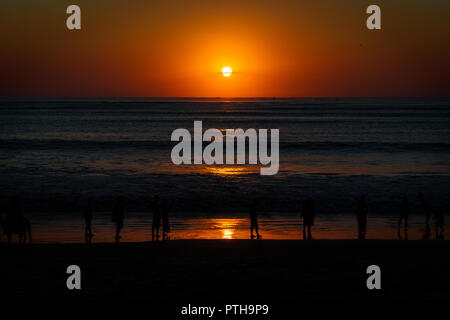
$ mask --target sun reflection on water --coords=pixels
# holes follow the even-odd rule
[[[223,234],[222,238],[225,239],[233,239],[233,235],[234,231],[233,230],[225,229],[223,230]]]
[[[256,166],[207,166],[205,168],[208,173],[221,176],[227,176],[234,175],[247,174],[255,172],[260,169]]]

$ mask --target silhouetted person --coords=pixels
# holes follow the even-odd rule
[[[444,230],[444,224],[445,224],[443,216],[440,213],[436,212],[435,211],[433,218],[435,221],[435,236],[436,240],[440,239],[444,239],[444,234],[443,236]]]
[[[425,225],[426,223],[426,227],[424,235],[424,239],[428,239],[430,237],[431,233],[429,221],[429,219],[432,213],[432,210],[429,204],[424,198],[422,193],[420,192],[419,191],[417,196],[422,205],[426,218]]]
[[[158,241],[159,239],[159,231],[161,223],[161,210],[159,196],[155,195],[157,196],[154,196],[154,200],[152,201],[151,206],[153,214],[152,229],[152,241]]]
[[[409,206],[407,198],[404,196],[401,203],[400,208],[400,214],[398,224],[398,234],[400,241],[401,239],[401,231],[400,233],[401,223],[403,219],[404,221],[404,226],[405,240],[407,240],[407,228],[409,212]]]
[[[22,209],[16,197],[11,197],[8,205],[7,206],[7,215],[5,220],[2,222],[0,218],[0,223],[4,233],[7,235],[8,241],[8,245],[11,240],[12,234],[18,234],[20,242],[26,242],[27,236],[28,233],[29,240],[31,243],[31,225],[28,219],[24,217]]]
[[[364,240],[366,235],[367,215],[367,203],[364,195],[360,198],[357,210],[357,214],[358,232],[358,239],[360,240]]]
[[[303,206],[302,212],[303,224],[303,239],[306,239],[311,240],[312,238],[311,231],[311,227],[314,225],[315,213],[313,200],[311,198],[307,198],[304,203]],[[307,235],[306,232],[306,228],[307,230]]]
[[[251,239],[254,239],[255,237],[253,234],[254,229],[255,230],[257,239],[261,238],[260,237],[258,223],[258,222],[257,201],[255,199],[252,204],[251,204],[249,208],[250,220],[251,226],[250,224],[251,234]]]
[[[86,243],[90,243],[93,236],[91,228],[93,215],[94,207],[94,202],[92,198],[88,198],[88,204],[83,213],[83,217],[85,220],[85,241]]]
[[[123,196],[119,196],[115,205],[112,212],[112,221],[116,223],[116,230],[115,241],[118,243],[120,240],[120,232],[123,226],[124,216]]]

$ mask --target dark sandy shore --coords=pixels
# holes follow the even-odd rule
[[[97,315],[105,318],[107,313],[121,319],[143,318],[154,319],[300,319],[311,312],[317,316],[330,317],[355,315],[361,319],[361,312],[382,317],[394,311],[402,316],[415,313],[414,308],[424,309],[427,313],[439,311],[450,298],[450,241],[397,241],[369,240],[362,242],[354,240],[314,240],[310,242],[291,240],[175,240],[165,243],[94,244],[90,246],[79,244],[41,244],[26,246],[0,244],[0,251],[0,301],[3,309],[12,306],[13,310],[22,310],[34,317],[37,312],[47,316],[49,312],[56,313],[59,320],[61,314],[71,314],[73,319]],[[257,304],[269,306],[269,315],[224,315],[226,304],[239,305]],[[66,267],[72,264],[80,265],[82,274],[82,289],[69,291],[66,287]],[[368,290],[366,286],[366,267],[373,264],[381,266],[381,290]],[[216,313],[214,317],[181,315],[183,308],[189,306],[213,306],[223,313]]]
[[[95,244],[88,246],[81,244],[63,244],[13,245],[9,247],[5,244],[0,244],[1,260],[0,269],[2,298],[27,300],[40,299],[75,299],[90,302],[115,300],[126,301],[145,301],[150,304],[167,303],[239,303],[246,300],[255,303],[282,303],[300,301],[304,302],[337,301],[394,301],[402,300],[439,301],[450,300],[450,241],[385,241],[379,240],[355,241],[315,240],[311,241],[241,240],[179,240],[162,243]],[[82,291],[69,291],[66,287],[66,267],[72,264],[80,265],[82,272]],[[372,264],[380,265],[382,272],[382,291],[369,291],[366,287],[366,267]]]

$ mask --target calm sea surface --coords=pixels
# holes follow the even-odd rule
[[[450,100],[414,99],[68,99],[64,100],[0,100],[0,183],[1,199],[3,206],[11,195],[17,195],[34,227],[38,242],[82,241],[82,225],[81,212],[89,196],[96,200],[96,241],[107,241],[110,237],[110,212],[116,197],[122,195],[126,197],[127,217],[124,233],[124,241],[147,240],[151,215],[148,203],[155,193],[169,200],[173,227],[172,238],[248,238],[247,212],[250,199],[259,199],[263,238],[283,239],[300,237],[298,212],[305,197],[314,198],[318,219],[315,228],[317,238],[351,238],[355,234],[354,211],[357,197],[365,193],[369,203],[369,238],[395,238],[399,203],[403,194],[409,198],[412,215],[410,237],[420,238],[424,219],[422,210],[416,198],[417,191],[422,191],[432,206],[446,215],[450,207]],[[280,129],[280,172],[274,176],[260,176],[258,166],[239,166],[173,165],[170,158],[171,148],[176,144],[170,141],[171,132],[179,127],[193,131],[194,120],[202,120],[204,129],[266,128]]]

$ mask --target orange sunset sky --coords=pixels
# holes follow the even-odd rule
[[[0,74],[0,97],[288,97],[416,96],[450,97],[450,2],[445,0],[371,1],[350,0],[272,1],[212,1],[77,0],[73,1],[49,0],[2,0],[0,14]],[[66,7],[71,4],[80,5],[82,12],[82,31],[70,31],[66,29]],[[378,4],[382,10],[382,30],[371,31],[366,28],[366,7],[371,4]],[[226,79],[220,72],[225,65],[233,68],[233,74]]]

